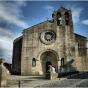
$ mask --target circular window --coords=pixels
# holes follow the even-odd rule
[[[43,43],[47,44],[51,44],[52,43],[56,40],[56,36],[55,32],[54,32],[50,30],[46,30],[48,31],[43,31],[40,35],[40,39]]]

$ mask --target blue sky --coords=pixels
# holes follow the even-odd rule
[[[14,39],[22,34],[22,30],[27,28],[31,26],[44,21],[51,18],[51,15],[53,11],[57,9],[61,6],[63,6],[68,9],[71,9],[72,13],[73,20],[74,26],[74,32],[82,35],[87,37],[88,39],[88,1],[0,1],[0,57],[4,58],[6,61],[11,63],[12,59],[11,60],[12,56],[12,52],[13,42]]]

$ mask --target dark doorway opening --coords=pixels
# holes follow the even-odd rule
[[[51,68],[48,66],[53,64],[49,61],[47,61],[46,64],[46,71],[47,73],[49,69]]]

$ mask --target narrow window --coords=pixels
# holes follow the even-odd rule
[[[66,25],[69,25],[69,13],[67,12],[65,12],[65,21]]]
[[[61,58],[61,66],[65,65],[64,64],[64,58]]]
[[[52,14],[52,18],[54,18],[54,14]]]
[[[35,67],[36,65],[36,59],[34,57],[32,60],[32,66]]]
[[[62,23],[61,13],[58,12],[57,15],[57,25],[61,25]]]

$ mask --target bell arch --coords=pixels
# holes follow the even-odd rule
[[[69,25],[69,13],[67,12],[65,12],[65,24],[68,25]]]
[[[61,21],[62,23],[61,13],[59,12],[58,11],[56,17],[57,15],[57,25],[61,25],[62,24]]]

